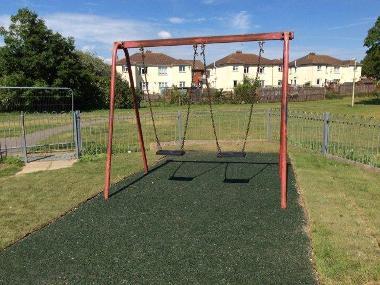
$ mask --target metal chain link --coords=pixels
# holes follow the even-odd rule
[[[259,49],[258,64],[255,78],[253,96],[252,101],[250,106],[250,110],[245,135],[241,152],[245,152],[246,145],[250,129],[251,122],[253,113],[254,99],[254,95],[256,95],[257,88],[258,86],[259,72],[261,68],[261,65],[262,53],[264,53],[264,47],[263,49],[264,43],[265,42],[261,41],[259,43]]]
[[[150,96],[148,83],[147,78],[147,71],[145,63],[145,56],[144,47],[142,47],[140,48],[142,59],[142,67],[144,71],[144,80],[143,80],[147,94],[148,98],[148,103],[153,127],[156,143],[158,150],[162,150],[162,149],[159,138],[157,132],[155,121],[153,113],[152,104]],[[141,73],[141,68],[140,71]]]
[[[208,102],[211,119],[214,134],[217,150],[217,151],[219,155],[222,151],[219,142],[216,129],[214,115],[212,105],[212,99],[211,97],[209,85],[207,77],[206,59],[205,56],[205,44],[202,44],[201,47],[201,54],[203,58],[203,63],[205,75],[206,88],[208,97]]]
[[[184,132],[183,134],[182,141],[180,149],[183,150],[184,148],[187,132],[188,127],[189,117],[191,105],[193,90],[193,81],[195,73],[195,68],[196,58],[198,54],[197,48],[198,50],[198,46],[199,45],[195,44],[193,46],[193,58],[191,76],[191,84],[188,98],[187,107],[187,112],[186,116]]]

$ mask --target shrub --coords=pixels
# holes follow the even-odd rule
[[[259,82],[254,79],[251,79],[245,76],[244,75],[243,82],[238,84],[234,89],[235,96],[235,100],[239,103],[249,103],[256,102],[260,99],[256,91],[259,85]]]

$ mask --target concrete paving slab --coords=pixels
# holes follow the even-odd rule
[[[19,175],[41,171],[53,170],[70,167],[78,160],[56,160],[54,161],[39,161],[31,162],[25,165],[21,171],[15,175]]]

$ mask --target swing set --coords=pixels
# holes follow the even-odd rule
[[[244,158],[246,154],[245,150],[250,128],[253,113],[254,99],[251,100],[247,124],[241,151],[222,151],[217,134],[212,103],[212,99],[206,70],[206,44],[245,42],[255,41],[259,42],[259,54],[254,86],[254,93],[258,85],[259,71],[261,67],[261,61],[264,41],[277,40],[283,40],[283,63],[281,107],[280,141],[279,160],[280,192],[281,208],[286,208],[287,204],[287,106],[289,51],[289,42],[294,36],[292,32],[275,32],[271,33],[202,37],[148,40],[115,42],[113,46],[110,94],[110,103],[107,152],[104,195],[106,201],[109,197],[112,155],[112,147],[115,99],[115,86],[117,53],[119,49],[123,50],[129,78],[130,86],[132,92],[138,135],[138,139],[144,167],[144,173],[147,174],[149,170],[146,155],[135,86],[129,53],[129,49],[134,48],[140,48],[144,78],[144,86],[148,86],[147,73],[147,67],[145,63],[145,47],[193,45],[193,56],[191,78],[191,86],[187,93],[188,94],[186,118],[185,122],[184,131],[179,149],[173,150],[167,150],[163,149],[157,132],[156,124],[149,89],[146,88],[148,103],[157,149],[156,154],[168,156],[181,156],[185,154],[184,150],[191,106],[192,97],[195,91],[205,85],[207,94],[209,111],[217,150],[216,156],[219,158],[235,157]],[[196,59],[199,54],[202,58],[204,71],[205,72],[200,86],[193,82]],[[201,52],[197,53],[200,46]]]

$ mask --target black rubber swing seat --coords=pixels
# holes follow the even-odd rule
[[[217,157],[220,158],[227,158],[231,157],[244,158],[246,156],[246,152],[219,152],[218,154],[217,152]]]
[[[181,156],[185,154],[185,151],[183,150],[158,150],[156,153],[156,155],[160,155],[177,156]]]

